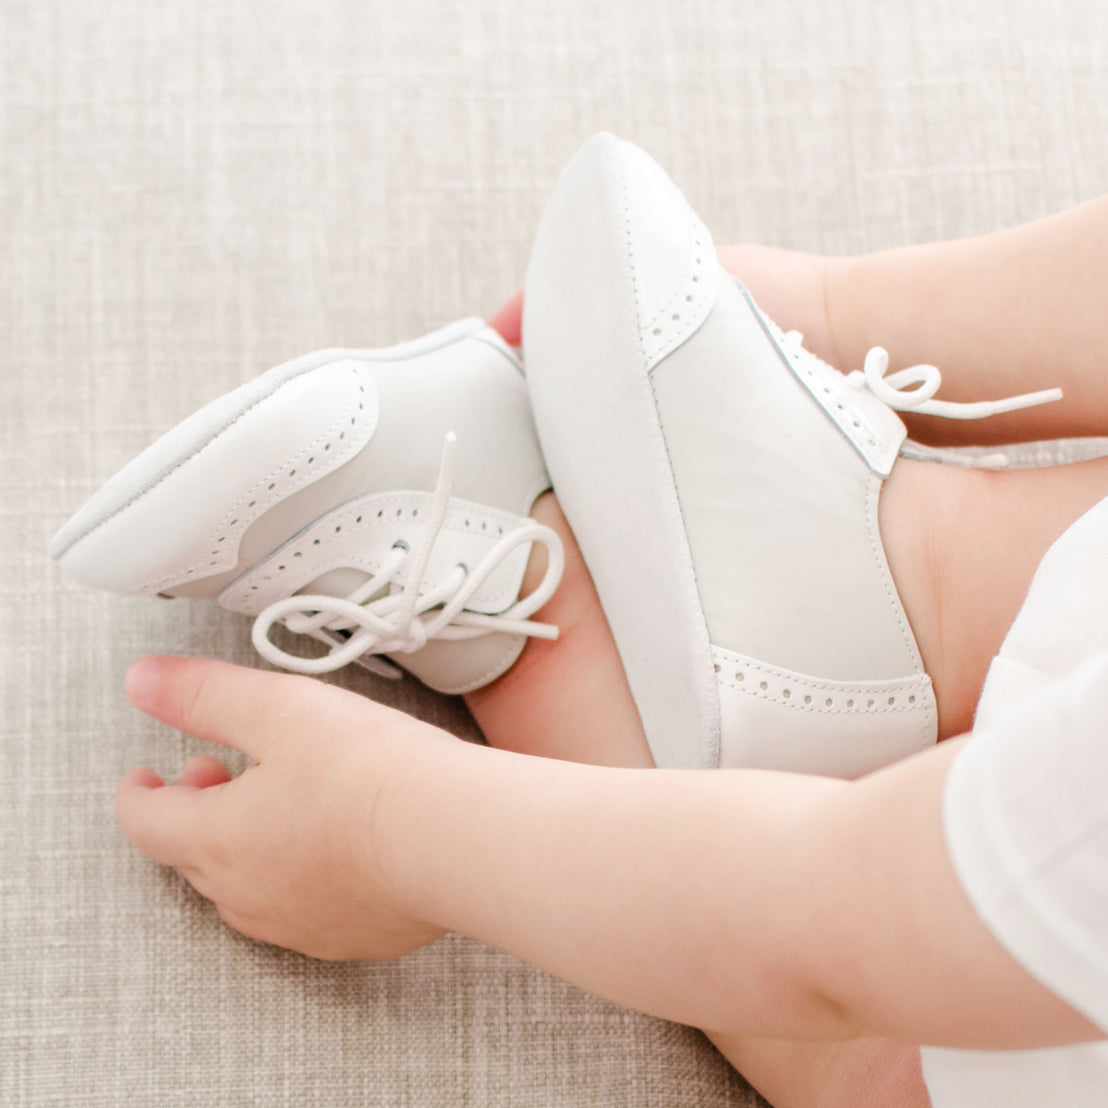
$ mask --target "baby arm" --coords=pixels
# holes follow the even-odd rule
[[[464,744],[388,708],[304,678],[267,674],[203,660],[144,659],[129,673],[128,690],[135,705],[172,726],[245,750],[257,763],[233,781],[212,761],[194,765],[183,782],[167,786],[147,770],[132,771],[120,787],[116,807],[122,827],[144,854],[176,867],[243,933],[325,958],[396,957],[453,928],[500,947],[591,990],[643,1011],[729,1034],[831,1038],[880,1033],[904,1039],[979,1046],[1042,1045],[1093,1038],[1099,1033],[1010,959],[979,922],[947,862],[939,820],[941,788],[954,743],[855,784],[756,771],[687,772],[619,770],[533,758]]]

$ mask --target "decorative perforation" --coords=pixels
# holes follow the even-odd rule
[[[688,249],[683,274],[670,301],[649,320],[642,319],[642,303],[638,301],[636,280],[636,299],[640,322],[640,340],[648,370],[652,368],[699,327],[715,299],[718,290],[720,270],[711,237],[697,216],[689,210]],[[633,235],[628,235],[628,256],[633,271],[636,264],[633,252]]]
[[[376,396],[368,368],[350,364],[349,371],[353,379],[350,392],[338,417],[324,432],[281,465],[263,477],[229,509],[209,541],[207,558],[143,587],[157,590],[196,576],[208,576],[231,567],[237,554],[238,541],[249,526],[270,508],[296,491],[337,468],[362,447],[375,426],[378,414]]]
[[[717,659],[713,667],[720,686],[800,711],[836,714],[868,714],[923,711],[931,709],[930,680],[924,675],[908,678],[901,682],[850,683],[817,681],[799,674],[790,674],[735,655],[726,655],[718,649],[713,651]]]
[[[904,434],[903,424],[895,414],[876,401],[887,425],[885,430],[874,423],[865,410],[865,394],[855,393],[840,373],[807,351],[795,351],[781,341],[778,329],[764,317],[741,282],[736,282],[763,329],[784,363],[851,443],[871,469],[883,477],[888,475]]]
[[[387,553],[399,545],[406,549],[414,547],[431,494],[413,493],[398,495],[380,494],[364,498],[331,512],[308,531],[296,537],[225,590],[218,603],[233,610],[254,614],[267,604],[294,593],[322,575],[334,569],[353,569],[370,574],[380,571]],[[438,541],[448,541],[451,534],[473,536],[487,549],[521,521],[515,516],[458,499],[452,503]],[[480,593],[495,611],[506,607],[516,599],[519,582],[509,573],[491,578]]]

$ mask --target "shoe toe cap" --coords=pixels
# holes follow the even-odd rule
[[[539,336],[592,327],[619,328],[629,341],[636,343],[649,368],[694,332],[709,311],[719,284],[720,270],[710,234],[667,174],[642,149],[606,133],[590,138],[566,167],[551,197],[539,227],[528,271],[524,339],[529,361]]]
[[[340,466],[367,443],[375,430],[378,414],[372,377],[361,364],[324,353],[285,366],[210,404],[166,434],[109,480],[56,535],[48,552],[73,579],[114,592],[150,594],[231,570],[236,565],[240,540],[249,526],[273,505]]]

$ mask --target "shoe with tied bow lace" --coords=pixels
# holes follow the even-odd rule
[[[932,744],[938,723],[932,688],[888,568],[877,524],[880,489],[905,445],[906,430],[894,408],[970,418],[1053,398],[1055,393],[980,405],[954,405],[932,399],[940,378],[934,367],[918,367],[885,377],[887,355],[872,350],[861,373],[844,376],[803,349],[797,334],[784,334],[760,312],[745,289],[721,269],[708,231],[664,172],[641,149],[603,134],[588,141],[562,174],[540,223],[526,278],[523,326],[528,386],[547,467],[598,590],[657,764],[681,767],[762,767],[854,777]]]
[[[550,486],[533,428],[521,366],[510,348],[479,320],[464,320],[413,342],[381,350],[326,350],[279,366],[202,409],[162,437],[109,481],[58,533],[49,550],[70,577],[119,593],[217,599],[219,605],[255,618],[253,640],[260,654],[277,665],[304,673],[321,673],[354,662],[395,677],[383,654],[440,692],[465,693],[489,683],[512,666],[529,636],[555,637],[556,629],[529,619],[555,591],[562,570],[562,550],[557,534],[527,518],[533,502]],[[274,622],[320,641],[329,648],[324,656],[306,657],[278,646],[270,635]],[[521,599],[520,589],[530,550],[536,542],[548,548],[547,570],[538,588]]]

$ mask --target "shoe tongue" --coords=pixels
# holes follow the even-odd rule
[[[368,580],[369,574],[351,567],[343,567],[326,572],[305,587],[302,591],[308,594],[342,597],[347,597]],[[400,591],[400,586],[393,583],[388,589],[384,586],[368,599],[377,599],[384,594]]]

